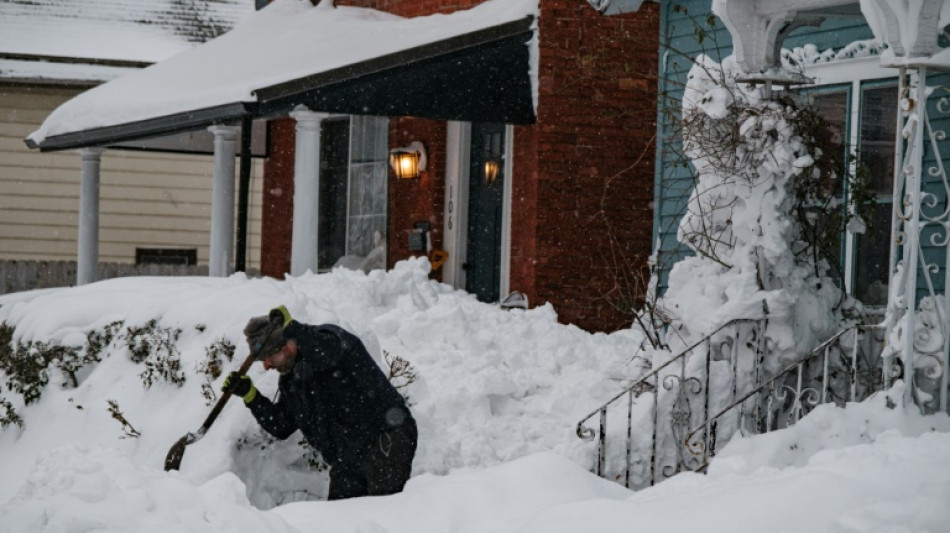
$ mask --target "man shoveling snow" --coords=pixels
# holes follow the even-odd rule
[[[273,402],[259,394],[248,376],[233,371],[224,382],[224,390],[241,397],[262,428],[282,441],[299,429],[310,443],[331,467],[328,500],[399,493],[410,476],[417,443],[416,424],[403,398],[391,384],[356,336],[335,325],[306,325],[292,319],[285,306],[270,310],[270,315],[252,318],[243,331],[249,345],[266,370],[273,369],[280,373],[278,401]]]

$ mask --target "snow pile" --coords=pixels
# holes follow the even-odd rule
[[[950,417],[939,415],[924,417],[911,411],[889,408],[883,394],[868,402],[843,409],[824,404],[791,429],[733,441],[712,464],[709,475],[683,474],[636,494],[596,477],[557,454],[537,453],[495,467],[441,476],[421,473],[410,480],[403,494],[332,502],[295,502],[267,511],[251,508],[238,478],[227,472],[205,482],[193,482],[185,473],[165,473],[153,465],[135,465],[124,449],[80,444],[59,446],[41,455],[30,477],[14,499],[0,505],[0,533],[31,531],[100,531],[104,533],[165,531],[230,532],[241,530],[278,533],[316,531],[340,533],[532,533],[575,533],[579,531],[628,531],[632,524],[643,530],[730,532],[792,531],[869,533],[890,531],[943,532],[950,523]],[[3,462],[23,452],[17,448],[4,448]],[[900,397],[899,388],[889,396]]]
[[[824,419],[818,426],[805,423],[775,433],[751,437],[727,459],[730,446],[712,465],[709,475],[681,474],[650,489],[646,489],[621,502],[600,499],[556,508],[538,517],[524,531],[552,533],[582,531],[628,531],[634,523],[637,530],[755,533],[774,531],[830,533],[943,532],[950,528],[950,509],[945,502],[950,493],[950,422],[944,414],[926,418],[901,410],[889,413],[878,408],[843,410],[827,404],[812,413]],[[830,434],[863,428],[867,430],[860,444],[822,449]],[[905,428],[880,430],[894,419],[912,420],[911,426],[935,426],[940,431],[923,433]],[[793,461],[781,451],[801,445],[808,449]]]
[[[461,473],[445,477],[426,475],[411,479],[403,493],[382,499],[373,506],[364,501],[292,504],[276,509],[277,514],[302,531],[317,531],[379,533],[386,532],[450,532],[463,533],[523,531],[536,516],[545,514],[552,509],[591,499],[622,500],[631,493],[618,485],[596,477],[554,453],[540,453],[486,470]]]
[[[67,445],[41,454],[27,482],[12,501],[0,508],[0,531],[36,532],[45,531],[92,531],[109,532],[132,531],[253,531],[288,532],[296,531],[277,517],[256,510],[249,505],[244,486],[235,475],[226,473],[201,485],[192,484],[176,473],[166,474],[160,470],[137,467],[117,449],[79,445]]]
[[[717,456],[709,471],[711,477],[731,475],[748,475],[763,469],[778,469],[808,466],[816,455],[873,444],[880,438],[891,438],[886,435],[899,435],[909,438],[915,438],[934,431],[950,432],[950,419],[946,415],[922,416],[915,406],[907,410],[893,407],[901,403],[905,388],[900,382],[890,390],[878,393],[861,403],[848,403],[846,409],[835,408],[834,404],[825,404],[816,408],[790,429],[744,438],[737,436]],[[950,472],[944,475],[950,482]]]
[[[69,289],[54,289],[0,296],[0,320],[16,325],[15,338],[82,346],[88,332],[122,319],[125,328],[156,320],[161,327],[181,329],[176,338],[185,381],[181,387],[159,379],[147,390],[142,383],[143,366],[130,360],[130,347],[118,337],[107,343],[100,362],[77,372],[78,386],[61,387],[62,377],[54,368],[38,402],[25,406],[4,387],[26,423],[0,431],[0,533],[96,531],[289,532],[430,533],[626,531],[634,524],[643,529],[755,532],[776,530],[830,532],[945,531],[950,523],[950,416],[922,416],[911,410],[889,408],[904,395],[901,387],[845,409],[822,405],[791,429],[731,441],[713,462],[708,475],[681,474],[636,494],[588,473],[594,450],[573,435],[573,423],[642,369],[625,364],[640,338],[629,332],[593,335],[557,323],[552,308],[504,311],[427,279],[426,261],[401,263],[392,272],[336,272],[277,281],[230,278],[122,278]],[[399,355],[409,360],[420,376],[408,390],[422,433],[413,477],[402,494],[334,502],[304,501],[325,495],[325,477],[306,468],[305,452],[294,438],[269,446],[259,437],[254,421],[239,403],[229,405],[204,439],[188,447],[180,472],[163,472],[164,455],[179,436],[198,427],[208,411],[196,367],[207,360],[207,347],[226,337],[238,346],[232,366],[247,353],[239,333],[246,319],[282,302],[305,322],[335,322],[360,334],[374,354]],[[271,394],[277,382],[257,367],[251,373],[261,390]],[[106,400],[115,400],[125,421],[141,435],[124,439],[130,429],[107,412]]]
[[[143,385],[145,366],[132,361],[132,347],[118,334],[100,354],[102,361],[79,370],[77,388],[51,367],[49,383],[36,403],[24,407],[21,397],[6,390],[1,392],[24,418],[24,427],[9,426],[0,432],[0,449],[18,451],[0,461],[0,501],[13,495],[39,454],[63,441],[115,447],[139,467],[160,468],[170,446],[184,433],[197,430],[210,408],[202,392],[219,390],[223,375],[213,380],[198,371],[209,362],[209,348],[224,339],[237,347],[233,362],[223,362],[224,369],[236,368],[248,353],[241,331],[247,319],[282,303],[303,323],[336,323],[360,336],[383,366],[386,357],[408,360],[419,376],[406,390],[420,429],[420,443],[413,472],[441,474],[460,469],[484,468],[540,451],[554,451],[586,467],[593,461],[592,445],[574,436],[575,422],[642,372],[640,365],[628,364],[641,339],[630,332],[591,334],[575,327],[558,324],[552,307],[505,311],[427,278],[428,262],[420,260],[400,264],[391,272],[374,271],[370,275],[341,269],[325,275],[307,275],[281,282],[272,279],[220,278],[121,278],[73,288],[36,291],[0,297],[0,320],[16,327],[15,342],[40,341],[85,349],[87,333],[121,320],[123,332],[155,321],[156,337],[173,335],[184,383],[180,386],[156,378],[150,389]],[[188,447],[182,465],[182,473],[199,486],[232,470],[247,484],[250,501],[260,507],[325,496],[325,479],[310,469],[298,434],[279,444],[269,444],[246,409],[236,401],[226,408],[204,439]],[[250,374],[263,393],[271,397],[276,390],[276,375],[254,365]],[[111,399],[140,437],[124,438],[128,430],[107,408]]]

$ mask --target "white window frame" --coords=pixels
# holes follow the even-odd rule
[[[808,89],[819,89],[825,86],[840,86],[849,85],[848,134],[847,144],[853,152],[860,143],[860,132],[861,88],[864,83],[882,81],[898,77],[896,70],[882,67],[878,56],[866,57],[807,65],[804,71],[805,75],[815,80],[815,84]],[[855,272],[855,257],[856,235],[846,231],[844,241],[845,248],[844,253],[843,283],[846,294],[853,295],[853,288]],[[856,170],[852,162],[851,173]]]

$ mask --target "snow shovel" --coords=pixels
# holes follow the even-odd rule
[[[229,399],[232,395],[230,391],[224,391],[219,399],[199,429],[195,432],[190,432],[185,435],[174,444],[169,451],[166,457],[164,471],[174,470],[178,470],[184,454],[186,446],[194,443],[202,438],[218,416]],[[237,371],[239,375],[244,375],[256,359],[260,350],[258,350],[247,357]]]

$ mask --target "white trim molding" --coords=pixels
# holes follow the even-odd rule
[[[467,242],[465,228],[467,224],[468,194],[467,194],[470,157],[469,151],[471,130],[470,124],[456,121],[449,121],[447,125],[445,183],[443,248],[449,255],[443,267],[443,282],[457,288],[465,288],[465,271],[461,268],[465,260]]]
[[[504,177],[503,186],[501,241],[499,287],[499,299],[503,301],[510,292],[511,248],[512,202],[514,126],[509,124],[505,129]]]

